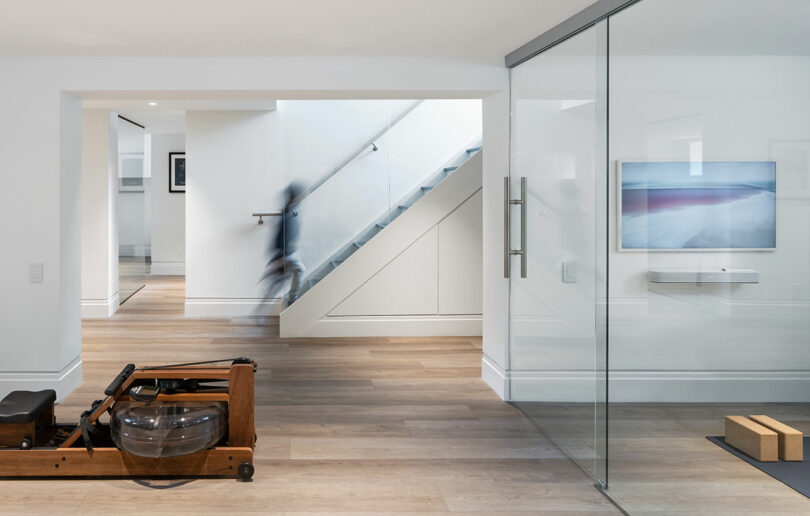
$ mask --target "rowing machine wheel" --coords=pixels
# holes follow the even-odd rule
[[[249,462],[242,462],[239,466],[237,470],[237,481],[244,482],[248,482],[252,481],[252,477],[254,473],[255,469],[253,464]]]
[[[20,449],[23,450],[28,450],[32,448],[33,444],[31,440],[27,438],[25,438],[21,440],[20,445]]]

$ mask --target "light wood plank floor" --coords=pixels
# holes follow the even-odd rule
[[[84,384],[56,409],[59,421],[74,421],[128,361],[143,365],[250,355],[259,362],[256,387],[257,445],[255,482],[245,484],[225,479],[198,479],[164,490],[130,480],[33,480],[0,482],[0,513],[56,513],[176,514],[180,513],[345,514],[427,514],[438,513],[515,514],[538,513],[619,513],[582,472],[515,408],[499,400],[480,379],[481,338],[278,339],[275,319],[183,319],[184,282],[176,278],[153,278],[110,320],[85,321],[83,332]]]
[[[727,404],[711,403],[613,403],[610,407],[609,440],[608,493],[631,515],[687,514],[716,515],[810,514],[810,500],[802,495],[707,440],[706,436],[724,434],[724,415],[768,414],[810,435],[810,404],[788,403]],[[593,460],[593,404],[547,403],[521,403],[522,408],[553,438],[575,456],[585,460]]]
[[[806,497],[707,440],[704,436],[724,434],[724,415],[768,414],[808,434],[810,430],[810,405],[789,403],[727,404],[654,404],[629,403],[610,405],[610,494],[631,514],[731,514],[738,515],[787,514],[810,515],[810,500]]]

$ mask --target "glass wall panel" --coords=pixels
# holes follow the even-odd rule
[[[521,231],[525,232],[526,277],[521,277],[520,257],[512,257],[510,280],[510,397],[554,441],[596,479],[605,482],[605,318],[606,276],[605,251],[606,147],[606,25],[604,21],[511,70],[512,115],[511,144],[511,199],[521,198],[521,178],[526,177],[525,206],[511,206],[511,249],[521,248]],[[526,208],[525,227],[521,227],[521,208]]]
[[[809,500],[705,438],[724,435],[724,415],[767,414],[806,433],[810,430],[810,126],[810,3],[800,0],[644,0],[610,17],[609,108],[610,237],[609,242],[610,495],[630,514],[684,512],[692,514],[810,512]]]
[[[151,203],[150,178],[146,177],[145,156],[145,136],[143,128],[119,118],[118,128],[119,168],[117,208],[118,222],[119,255],[119,299],[122,304],[144,286],[151,257]]]

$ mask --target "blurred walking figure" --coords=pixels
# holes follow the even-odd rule
[[[277,292],[283,289],[287,276],[291,274],[292,278],[287,301],[288,305],[293,304],[298,297],[305,269],[299,253],[300,235],[300,213],[295,209],[305,191],[301,183],[291,183],[285,190],[285,205],[281,221],[278,225],[275,237],[271,239],[268,251],[270,257],[265,274],[261,279],[268,282],[266,298],[274,297]]]

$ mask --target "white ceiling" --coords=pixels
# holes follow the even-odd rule
[[[0,56],[219,57],[341,56],[364,57],[427,57],[464,59],[500,63],[506,54],[589,5],[595,0],[194,0],[141,0],[134,2],[107,0],[58,0],[40,1],[0,0]]]
[[[248,92],[244,96],[242,92],[230,93],[230,97],[224,92],[207,92],[203,91],[191,92],[94,92],[82,100],[82,108],[87,109],[108,109],[142,125],[151,133],[185,133],[185,115],[187,110],[218,111],[235,111],[246,110],[271,111],[276,109],[277,101],[260,92]]]
[[[152,134],[176,134],[185,133],[185,118],[186,112],[181,110],[146,110],[128,109],[115,109],[114,111],[131,120],[146,127],[146,131]]]

